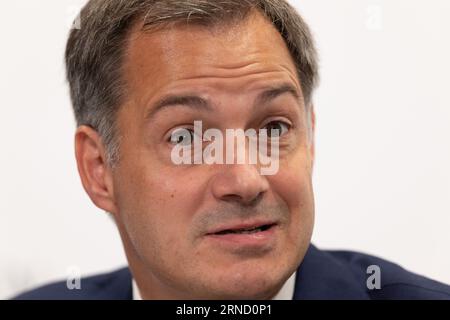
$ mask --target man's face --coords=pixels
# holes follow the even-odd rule
[[[313,145],[308,142],[307,121],[303,99],[297,99],[291,90],[282,90],[258,100],[262,93],[273,88],[290,87],[301,95],[301,88],[294,63],[282,38],[273,26],[259,14],[252,14],[245,22],[236,25],[211,28],[181,25],[145,33],[135,29],[130,37],[124,71],[128,86],[127,101],[118,112],[118,129],[121,136],[120,163],[113,173],[114,201],[117,211],[113,212],[121,234],[132,272],[145,298],[271,298],[299,265],[308,247],[313,227],[314,206],[311,180],[313,156]],[[261,176],[258,164],[207,164],[175,165],[170,157],[174,144],[170,137],[181,128],[192,129],[195,120],[202,121],[203,129],[216,128],[225,133],[226,129],[261,129],[282,128],[279,144],[279,171],[274,175]],[[159,101],[168,96],[196,96],[208,101],[208,106],[196,104],[197,99],[178,99],[178,103],[155,109]],[[230,229],[264,224],[269,230],[253,233],[229,233]]]

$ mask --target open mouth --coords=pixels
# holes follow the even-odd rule
[[[266,224],[248,227],[240,228],[233,228],[225,229],[215,232],[208,234],[211,235],[217,235],[238,234],[252,234],[266,231],[272,228],[277,224],[274,223],[268,223],[270,224]]]
[[[206,238],[208,241],[212,241],[212,244],[229,252],[230,251],[235,254],[245,255],[252,254],[265,254],[275,248],[279,240],[277,240],[280,236],[278,229],[278,223],[271,221],[259,221],[257,222],[240,222],[232,224],[224,225],[212,230],[206,234]]]

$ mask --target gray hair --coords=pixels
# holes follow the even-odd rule
[[[116,116],[119,106],[123,103],[126,92],[126,84],[123,78],[123,64],[128,36],[133,25],[142,19],[144,32],[154,26],[162,26],[169,23],[186,22],[207,25],[229,22],[235,19],[242,19],[253,9],[257,9],[270,20],[285,40],[297,68],[306,107],[310,109],[313,92],[318,83],[318,59],[312,35],[306,23],[291,5],[284,0],[128,0],[90,0],[81,11],[77,21],[81,22],[80,28],[71,30],[66,48],[65,59],[71,99],[78,127],[86,124],[98,132],[106,149],[107,163],[112,166],[118,161],[120,140],[116,128]]]

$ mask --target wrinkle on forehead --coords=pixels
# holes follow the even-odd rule
[[[200,79],[208,80],[229,79],[234,79],[236,84],[241,79],[245,82],[244,78],[253,76],[255,78],[265,76],[269,77],[278,75],[281,79],[287,76],[297,88],[300,92],[300,89],[296,75],[292,71],[287,65],[281,64],[270,66],[264,64],[259,61],[254,62],[250,62],[245,65],[237,66],[210,66],[209,70],[202,74],[198,74],[193,76],[181,77],[176,80],[180,81],[184,81]]]

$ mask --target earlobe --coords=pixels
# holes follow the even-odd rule
[[[98,133],[90,127],[86,126],[81,126],[76,130],[75,141],[75,152],[78,170],[83,187],[96,206],[110,213],[116,213],[116,208],[114,198],[112,173],[106,161],[105,150],[103,143]]]

